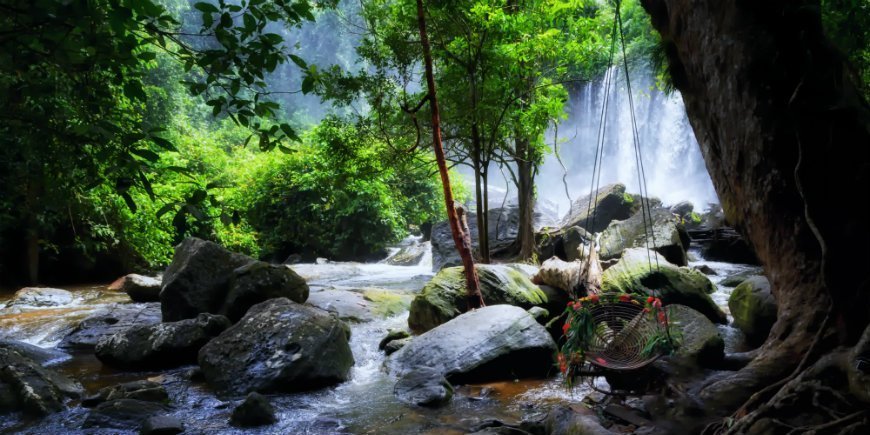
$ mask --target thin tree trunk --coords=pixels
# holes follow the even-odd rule
[[[427,35],[424,8],[422,0],[417,0],[417,15],[424,60],[427,85],[432,117],[433,146],[442,183],[448,219],[455,245],[462,260],[466,278],[467,292],[466,297],[469,310],[485,306],[480,289],[479,279],[475,267],[469,238],[462,232],[453,196],[441,138],[440,117],[437,99],[430,45]]]
[[[517,140],[517,155],[520,156],[517,160],[518,178],[518,202],[520,215],[518,233],[517,237],[520,250],[520,255],[523,260],[531,259],[534,253],[535,246],[534,241],[533,213],[534,203],[534,188],[532,176],[533,164],[528,158],[530,153],[528,140],[524,138]]]
[[[472,162],[474,171],[475,185],[476,217],[477,223],[478,237],[479,259],[481,263],[490,263],[488,235],[486,231],[486,207],[484,195],[485,191],[484,171],[482,169],[481,163],[479,142],[475,137],[475,127],[472,125]]]

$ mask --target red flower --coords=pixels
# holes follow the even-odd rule
[[[660,311],[658,314],[658,318],[659,320],[662,324],[666,324],[667,322],[667,317],[664,311]]]
[[[599,302],[600,297],[599,296],[598,294],[593,294],[589,296],[590,301],[595,303]]]
[[[662,307],[662,303],[660,299],[656,297],[652,304],[656,308],[660,308]]]
[[[652,302],[656,299],[652,296],[649,296],[646,301],[648,303],[654,303]]]
[[[563,331],[563,335],[567,334],[567,332],[570,328],[570,322],[565,322],[565,323],[562,328]]]
[[[579,301],[574,303],[573,308],[575,311],[580,309],[581,307],[582,309],[582,305]]]
[[[568,301],[567,303],[567,307],[571,307],[574,302],[575,301]]]
[[[631,298],[629,294],[621,294],[619,297],[619,301],[624,302],[628,302]]]
[[[645,313],[649,313],[650,311],[650,309],[648,308],[644,308],[643,311]]]

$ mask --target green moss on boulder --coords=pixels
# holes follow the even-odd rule
[[[723,324],[727,322],[727,316],[714,302],[708,294],[715,292],[715,285],[702,273],[693,269],[675,266],[653,251],[641,248],[626,249],[618,263],[604,271],[602,278],[602,291],[608,292],[653,294],[650,289],[655,289],[655,295],[661,298],[664,304],[682,304],[694,309],[703,314],[713,322]]]
[[[410,328],[418,333],[427,331],[450,320],[466,311],[466,289],[464,271],[463,267],[451,267],[442,270],[436,274],[411,303],[408,323]],[[505,304],[519,306],[527,309],[533,306],[545,306],[548,302],[547,295],[529,279],[535,270],[526,265],[477,265],[483,297],[487,305]]]
[[[760,276],[755,276],[747,279],[736,287],[729,298],[728,305],[734,320],[734,325],[743,331],[750,343],[757,344],[764,341],[777,318],[777,308],[767,278]]]

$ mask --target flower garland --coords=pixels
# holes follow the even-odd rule
[[[676,345],[675,341],[668,332],[668,317],[660,299],[652,296],[645,298],[636,294],[603,293],[590,295],[573,301],[569,301],[563,316],[567,317],[562,329],[564,343],[557,355],[557,360],[560,370],[565,376],[567,384],[571,386],[575,377],[579,375],[586,361],[586,354],[596,335],[596,330],[599,326],[593,317],[591,308],[597,305],[627,303],[643,307],[642,312],[647,313],[664,328],[657,329],[655,334],[649,336],[642,351],[642,355],[647,356],[672,353]],[[606,361],[598,357],[600,365],[605,365]]]

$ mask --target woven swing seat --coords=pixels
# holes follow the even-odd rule
[[[662,326],[647,313],[643,312],[644,307],[630,302],[615,302],[611,303],[602,303],[590,308],[591,313],[595,323],[595,335],[586,352],[586,360],[597,367],[613,370],[629,370],[641,368],[651,363],[660,357],[659,353],[644,354],[644,350],[650,337],[660,332]]]

